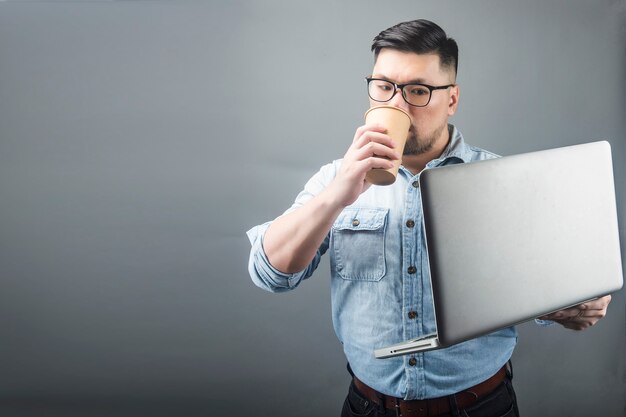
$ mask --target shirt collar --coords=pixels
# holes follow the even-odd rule
[[[448,123],[448,129],[450,137],[450,140],[448,145],[442,154],[437,158],[427,163],[426,168],[462,163],[470,162],[472,153],[468,146],[467,146],[461,133],[454,125]]]

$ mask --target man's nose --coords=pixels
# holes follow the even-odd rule
[[[396,89],[395,94],[389,102],[388,104],[391,106],[397,107],[407,111],[409,106],[407,102],[404,99],[403,94],[401,89]]]

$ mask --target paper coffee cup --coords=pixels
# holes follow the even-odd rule
[[[393,140],[395,147],[402,155],[410,127],[411,121],[409,114],[405,111],[399,108],[387,105],[370,108],[365,114],[365,118],[366,124],[379,124],[383,126],[387,129],[386,133]],[[393,168],[387,170],[378,168],[372,169],[366,174],[366,180],[371,183],[377,185],[389,185],[395,182],[398,171],[401,164],[401,160],[395,160]]]

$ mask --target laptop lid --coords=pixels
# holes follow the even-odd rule
[[[419,176],[438,334],[436,346],[418,347],[415,341],[406,341],[396,355],[448,346],[535,318],[619,290],[623,281],[610,145],[607,141],[572,146],[426,170]],[[377,357],[391,356],[388,349],[377,351]],[[412,343],[416,346],[413,350],[405,345]]]

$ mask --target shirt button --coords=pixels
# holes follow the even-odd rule
[[[415,226],[415,222],[412,220],[407,220],[406,225],[409,228],[413,228]]]
[[[415,180],[417,181],[413,181],[412,185],[414,188],[418,188],[419,186],[419,181]]]
[[[409,319],[413,319],[417,318],[418,315],[417,312],[413,311],[410,311],[408,314]]]
[[[355,226],[359,226],[360,222],[358,219],[354,219],[352,222],[352,226],[357,227]]]
[[[411,357],[408,362],[408,363],[410,366],[414,366],[418,363],[417,362],[416,358],[412,357]]]
[[[411,274],[415,274],[417,272],[417,268],[414,266],[410,266],[407,270],[408,273]]]

